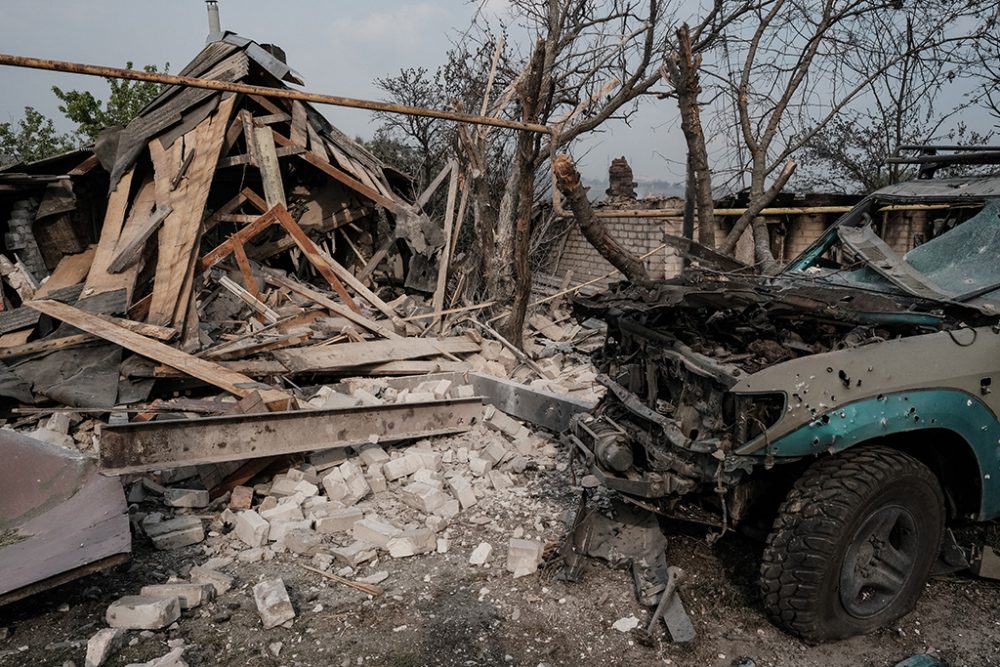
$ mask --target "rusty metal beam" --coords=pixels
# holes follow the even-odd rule
[[[100,467],[105,474],[122,474],[217,462],[239,460],[333,448],[340,448],[368,443],[373,435],[382,443],[468,431],[480,419],[482,403],[480,398],[360,407],[348,409],[288,411],[165,421],[145,422],[103,427],[100,434]]]
[[[171,85],[176,85],[275,98],[280,98],[346,107],[435,118],[475,124],[525,130],[545,134],[552,134],[553,130],[547,126],[459,112],[431,109],[288,89],[229,82],[111,67],[6,54],[0,54],[0,65],[37,69],[111,78],[135,80]]]

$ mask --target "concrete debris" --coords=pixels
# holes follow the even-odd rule
[[[510,538],[506,567],[509,572],[513,573],[514,578],[526,576],[535,572],[542,563],[545,543],[533,540]]]
[[[194,566],[190,572],[190,579],[192,583],[198,583],[211,584],[214,588],[217,595],[222,595],[232,588],[235,579],[231,576],[203,566]]]
[[[158,630],[166,627],[179,619],[181,614],[181,608],[179,599],[174,597],[125,596],[112,603],[106,611],[106,620],[109,626],[116,628],[143,630]]]
[[[253,596],[265,630],[288,622],[295,618],[295,612],[283,581],[279,578],[260,582],[253,587]]]
[[[351,531],[355,523],[359,521],[363,518],[363,511],[355,507],[332,510],[316,520],[315,527],[316,531],[322,534],[332,534]]]
[[[284,536],[283,542],[285,546],[290,552],[305,556],[312,556],[319,552],[323,545],[323,539],[321,535],[307,528],[297,528],[287,532]]]
[[[387,546],[390,555],[395,558],[409,557],[414,555],[430,553],[436,550],[437,542],[434,531],[426,528],[420,528],[403,531],[388,541]]]
[[[190,583],[180,582],[145,586],[140,589],[140,595],[152,598],[178,598],[181,610],[187,610],[195,608],[214,599],[216,590],[212,584],[204,583]]]
[[[377,518],[369,517],[355,522],[352,528],[352,535],[357,540],[366,542],[384,549],[388,548],[389,541],[401,533],[400,529]]]
[[[131,663],[125,667],[188,667],[188,663],[183,660],[184,647],[179,647],[172,650],[167,654],[151,661],[144,663]]]
[[[357,540],[346,547],[339,547],[331,548],[330,552],[334,557],[337,562],[350,567],[355,567],[376,557],[376,546],[372,543],[361,540]]]
[[[992,547],[988,545],[983,545],[982,550],[979,556],[972,564],[972,571],[977,577],[1000,580],[1000,557]]]
[[[163,496],[164,501],[168,506],[182,508],[205,508],[210,504],[209,490],[200,489],[166,488]]]
[[[235,533],[237,537],[250,547],[259,547],[264,546],[267,542],[270,529],[270,524],[256,512],[248,509],[236,515]]]
[[[627,633],[639,627],[640,623],[639,619],[632,615],[620,618],[612,624],[612,628],[620,632]]]
[[[126,629],[122,627],[103,628],[89,638],[87,645],[87,649],[84,663],[85,667],[101,667],[113,653],[117,652],[123,646],[126,635]]]
[[[167,520],[144,522],[143,529],[152,542],[155,548],[162,550],[174,549],[198,543],[204,540],[205,536],[204,530],[201,520],[194,516],[182,516]]]
[[[472,552],[469,559],[470,565],[480,566],[484,565],[490,557],[492,550],[492,546],[488,543],[482,542]]]

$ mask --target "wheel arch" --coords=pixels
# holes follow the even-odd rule
[[[947,428],[928,428],[890,434],[858,443],[847,449],[852,450],[865,447],[881,445],[909,454],[928,467],[937,477],[945,497],[949,519],[979,519],[983,513],[983,474],[975,448],[960,434]]]

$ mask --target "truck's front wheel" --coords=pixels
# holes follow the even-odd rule
[[[837,639],[872,631],[908,613],[917,602],[939,550],[944,524],[944,500],[937,479],[929,469],[913,457],[887,447],[875,446],[855,449],[816,461],[797,481],[779,511],[764,552],[760,580],[765,607],[777,624],[808,641]]]

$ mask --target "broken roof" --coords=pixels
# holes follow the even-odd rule
[[[108,128],[98,140],[96,151],[102,163],[111,175],[112,190],[126,171],[133,166],[151,139],[158,136],[165,149],[169,148],[173,141],[195,127],[215,110],[225,93],[212,90],[179,86],[167,86],[124,128]],[[241,82],[278,88],[288,88],[287,83],[304,83],[289,66],[258,43],[230,32],[211,35],[210,41],[192,61],[180,71],[180,75],[234,83]],[[296,102],[306,110],[309,149],[331,159],[341,169],[386,197],[395,198],[394,188],[400,188],[409,180],[404,174],[387,166],[363,147],[333,126],[309,104]]]

